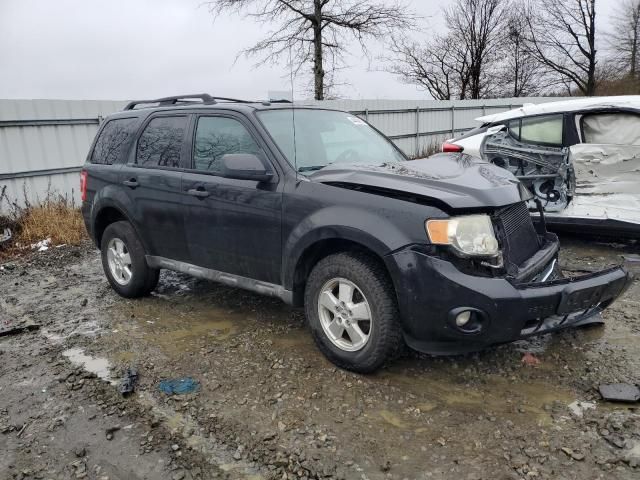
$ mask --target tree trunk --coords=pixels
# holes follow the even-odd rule
[[[325,73],[323,67],[323,55],[322,32],[322,6],[320,0],[314,0],[314,13],[315,21],[313,25],[314,41],[314,95],[316,100],[324,100],[324,79]]]
[[[590,23],[589,27],[589,51],[590,55],[589,60],[589,69],[586,89],[585,96],[594,96],[596,93],[596,54],[595,37],[596,31],[595,18],[596,14],[595,9],[595,0],[591,0],[591,14],[589,18]]]
[[[639,1],[633,13],[633,26],[634,28],[631,53],[630,77],[635,78],[637,73],[638,51],[639,45],[638,45],[640,33],[640,2]]]

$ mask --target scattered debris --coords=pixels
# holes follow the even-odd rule
[[[584,402],[577,400],[568,405],[568,407],[573,414],[578,417],[582,417],[585,410],[592,410],[596,408],[596,404],[593,402]]]
[[[120,383],[120,392],[124,397],[134,392],[135,386],[138,380],[138,371],[134,368],[128,368],[125,372],[123,377]]]
[[[35,243],[30,246],[32,250],[36,250],[37,248],[37,251],[42,252],[48,250],[51,245],[51,238],[48,238]]]
[[[0,337],[4,336],[20,334],[29,331],[39,330],[40,326],[41,325],[32,323],[16,325],[9,326],[0,322]]]
[[[540,364],[541,363],[539,359],[533,354],[529,352],[525,352],[521,360],[522,363],[527,366],[536,366]]]
[[[561,450],[568,456],[573,459],[577,461],[581,461],[585,459],[585,455],[577,451],[575,451],[570,448],[566,447],[562,447]]]
[[[13,236],[11,229],[7,227],[3,229],[2,233],[0,233],[0,244],[6,243],[7,242],[11,240]]]
[[[599,391],[603,399],[608,401],[634,403],[640,401],[640,389],[638,386],[630,384],[606,384],[599,386]]]
[[[183,378],[164,380],[160,382],[159,387],[160,391],[169,395],[174,394],[186,394],[194,392],[199,389],[199,383],[191,377],[183,377]]]
[[[105,432],[107,441],[108,440],[112,440],[116,431],[120,430],[120,426],[112,426],[114,427],[107,428]]]
[[[27,423],[23,424],[23,425],[20,430],[17,434],[18,437],[20,437],[26,428],[27,427]]]

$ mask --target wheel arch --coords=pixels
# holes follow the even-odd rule
[[[322,233],[317,232],[304,242],[304,247],[299,248],[297,254],[293,255],[294,260],[289,262],[284,272],[284,285],[293,292],[292,302],[294,306],[302,306],[304,302],[304,292],[307,279],[311,271],[318,262],[330,255],[338,253],[351,251],[363,253],[373,258],[381,264],[391,279],[391,274],[384,258],[389,249],[379,240],[354,229],[344,229],[339,232],[334,231]]]

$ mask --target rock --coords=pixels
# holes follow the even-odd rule
[[[172,475],[172,480],[182,480],[185,478],[185,474],[184,470],[179,470]]]
[[[178,451],[180,449],[179,445],[175,444],[171,445],[172,450],[174,451]]]
[[[76,457],[81,458],[85,456],[86,456],[86,450],[84,447],[80,447],[74,450]]]

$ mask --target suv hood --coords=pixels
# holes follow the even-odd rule
[[[385,164],[380,166],[366,165],[330,165],[311,175],[309,179],[317,182],[339,186],[360,186],[412,194],[444,203],[453,209],[460,209],[503,206],[526,200],[531,197],[527,189],[508,171],[468,155],[443,153],[424,159]]]

